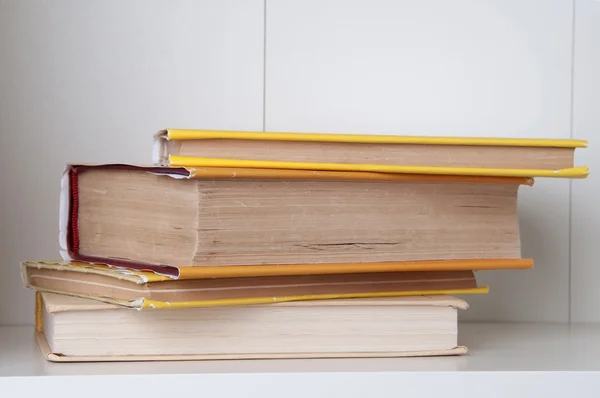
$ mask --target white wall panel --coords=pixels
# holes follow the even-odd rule
[[[263,104],[264,8],[263,0],[161,1],[0,1],[0,161],[1,207],[0,251],[2,255],[0,287],[0,324],[32,323],[33,295],[24,289],[19,274],[19,262],[28,259],[58,259],[57,217],[59,180],[66,162],[112,162],[149,163],[151,159],[151,136],[158,129],[165,127],[262,130]]]
[[[569,138],[570,132],[572,2],[567,0],[525,1],[427,0],[423,1],[269,0],[267,4],[266,111],[266,130],[271,131],[436,135]],[[525,256],[533,257],[537,263],[533,270],[478,273],[478,278],[492,288],[487,296],[467,297],[473,306],[464,314],[467,319],[562,321],[568,320],[569,212],[569,181],[539,179],[533,188],[523,187],[520,203]]]
[[[600,1],[592,0],[576,0],[574,72],[573,132],[575,138],[588,140],[590,147],[580,152],[579,161],[590,166],[590,176],[584,181],[573,181],[572,192],[572,256],[571,313],[573,322],[591,321],[600,323],[600,209],[600,180],[598,173],[600,165]]]

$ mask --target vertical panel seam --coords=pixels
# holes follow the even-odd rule
[[[569,179],[568,200],[568,271],[568,323],[571,324],[572,320],[572,245],[573,225],[572,221],[573,197],[573,181]],[[574,137],[574,102],[575,80],[575,60],[576,8],[576,0],[573,0],[572,5],[572,19],[571,56],[570,93],[570,129],[569,133],[572,140]]]
[[[263,99],[262,97],[263,103],[262,128],[263,132],[267,131],[266,130],[266,89],[267,83],[266,79],[267,57],[267,0],[263,0]]]

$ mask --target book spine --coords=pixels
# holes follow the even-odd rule
[[[67,238],[69,226],[70,210],[70,184],[69,167],[64,172],[61,181],[60,193],[59,210],[59,251],[62,258],[66,261],[70,261],[71,259],[69,252],[68,238]]]

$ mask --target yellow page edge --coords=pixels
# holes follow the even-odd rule
[[[280,169],[338,171],[354,171],[388,173],[419,174],[452,175],[521,177],[575,178],[586,178],[589,174],[589,168],[585,166],[555,170],[535,169],[509,169],[487,168],[447,167],[419,166],[409,166],[378,164],[352,164],[330,163],[298,162],[252,160],[190,157],[169,155],[169,167],[210,167]]]
[[[406,296],[445,295],[480,294],[486,294],[490,291],[488,286],[464,289],[432,290],[401,292],[356,293],[336,294],[304,295],[294,296],[269,297],[230,299],[209,300],[180,302],[167,302],[145,299],[142,300],[139,310],[158,309],[173,309],[226,306],[251,305],[298,301],[323,300],[361,298],[397,297]]]
[[[231,139],[252,140],[287,141],[329,142],[350,143],[410,144],[435,145],[458,145],[481,146],[521,146],[544,147],[586,148],[588,144],[587,140],[566,139],[518,138],[472,137],[411,136],[387,135],[352,134],[298,133],[230,131],[208,130],[168,129],[163,132],[167,140]]]
[[[173,277],[160,274],[153,271],[144,271],[123,267],[111,266],[106,264],[81,262],[77,261],[71,261],[67,262],[61,261],[29,260],[20,263],[28,268],[41,269],[47,269],[72,272],[81,272],[85,273],[87,271],[94,274],[98,274],[111,277],[119,280],[118,275],[130,275],[138,277],[141,283],[169,281],[175,280]]]

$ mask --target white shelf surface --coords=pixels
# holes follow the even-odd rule
[[[600,324],[516,323],[461,323],[459,327],[459,341],[470,349],[466,356],[421,358],[270,360],[159,362],[97,363],[50,363],[43,358],[34,340],[32,327],[0,327],[0,396],[5,397],[2,392],[44,391],[45,396],[54,392],[62,397],[81,395],[84,390],[88,397],[105,394],[104,388],[112,388],[149,397],[187,391],[192,387],[210,396],[218,393],[222,396],[251,396],[254,392],[262,397],[301,396],[387,396],[419,391],[419,396],[473,396],[524,396],[530,392],[538,397],[542,392],[550,396],[577,392],[579,396],[600,396]]]

